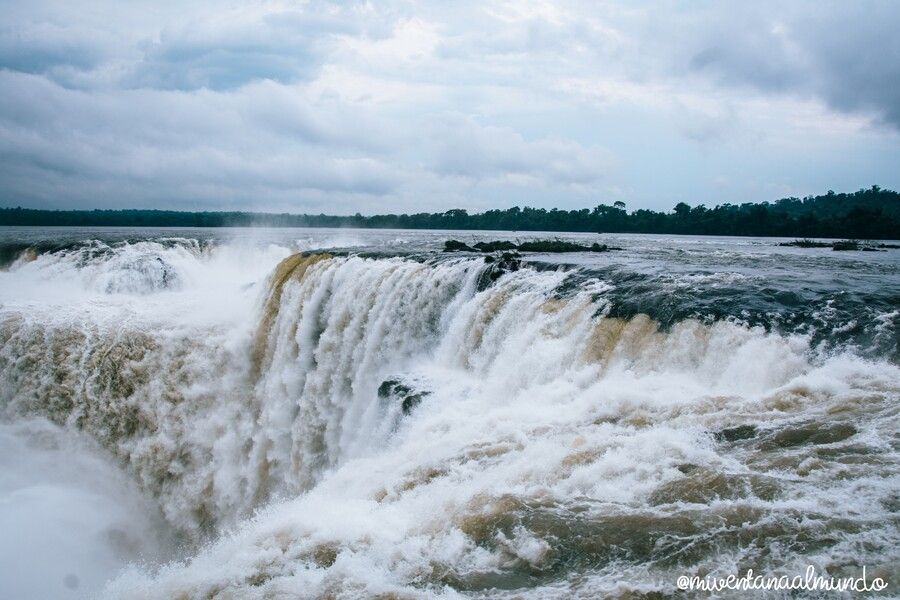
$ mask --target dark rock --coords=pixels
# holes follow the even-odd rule
[[[576,252],[589,251],[591,248],[582,245],[560,240],[537,240],[539,241],[524,242],[518,246],[518,250],[530,252],[544,252],[553,253]]]
[[[471,246],[456,240],[446,240],[444,250],[446,252],[463,251],[474,252],[479,251],[484,253],[510,251],[556,253],[573,252],[602,252],[623,250],[621,248],[604,244],[594,243],[590,246],[559,240],[540,240],[524,242],[518,245],[512,242],[503,240],[483,242],[479,242]]]
[[[852,240],[843,240],[843,241],[832,242],[832,249],[835,251],[855,251],[860,249],[860,245],[859,242]]]
[[[469,246],[462,242],[455,240],[446,240],[444,247],[444,252],[465,251],[474,252],[478,251],[476,249]]]
[[[789,242],[783,242],[778,245],[781,246],[787,246],[805,248],[822,248],[831,247],[832,243],[820,242],[809,239],[799,239]]]
[[[401,380],[393,379],[383,381],[378,389],[377,393],[380,398],[387,398],[396,393],[409,393],[410,389],[399,381]]]
[[[402,399],[401,409],[404,415],[408,415],[414,408],[420,404],[423,398],[427,394],[423,393],[419,393],[415,394],[412,394]]]
[[[624,249],[620,247],[610,246],[603,244],[593,243],[589,251],[596,252],[620,251]]]
[[[493,241],[489,242],[479,242],[473,245],[475,248],[483,252],[492,252],[514,250],[517,248],[515,243],[507,241]]]
[[[381,383],[378,389],[378,397],[384,399],[394,399],[400,401],[402,413],[407,416],[426,396],[430,395],[431,391],[416,389],[411,385],[398,379],[388,379]]]
[[[485,263],[489,265],[481,274],[477,283],[477,290],[480,291],[484,290],[503,275],[507,273],[516,271],[521,268],[521,261],[519,255],[514,253],[505,252],[500,256],[485,256]]]
[[[778,244],[781,246],[791,246],[803,248],[825,248],[829,247],[836,251],[859,251],[872,252],[895,248],[900,248],[900,246],[882,243],[876,245],[870,242],[855,240],[845,240],[830,242],[821,242],[808,239],[802,239],[789,242],[785,242]]]

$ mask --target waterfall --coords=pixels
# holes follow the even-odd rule
[[[899,476],[891,441],[897,426],[900,371],[891,362],[864,360],[850,353],[818,354],[803,334],[781,334],[731,320],[684,319],[665,326],[647,315],[610,316],[612,285],[598,278],[571,283],[571,270],[558,268],[499,270],[496,264],[468,257],[373,257],[303,252],[282,258],[265,279],[234,294],[247,296],[244,313],[228,313],[230,321],[162,326],[151,318],[122,320],[122,311],[45,313],[7,307],[0,318],[0,402],[5,420],[40,417],[94,439],[122,465],[195,557],[159,570],[135,568],[115,581],[108,593],[117,598],[428,595],[453,597],[461,590],[530,588],[549,597],[567,568],[567,589],[607,590],[626,564],[631,582],[652,581],[679,568],[677,556],[731,560],[790,561],[789,545],[804,537],[837,555],[853,551],[877,556],[894,538],[885,524]],[[87,282],[93,294],[182,294],[205,251],[153,249],[167,265],[173,251],[185,262],[166,277],[178,285],[99,286]],[[764,529],[774,542],[765,555],[743,542]],[[106,261],[106,268],[146,271],[143,262]],[[836,543],[815,522],[842,522]],[[858,498],[853,512],[829,500],[846,493]]]

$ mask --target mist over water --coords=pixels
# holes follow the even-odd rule
[[[128,565],[157,561],[172,552],[167,526],[153,502],[143,496],[137,486],[93,442],[42,419],[25,419],[0,426],[0,523],[4,538],[0,551],[3,576],[0,580],[0,596],[7,598],[94,598],[108,578]]]
[[[561,236],[575,240],[611,243],[625,250],[606,254],[523,255],[520,266],[503,269],[480,256],[439,252],[445,239],[537,239],[538,234],[312,230],[72,230],[48,240],[46,231],[8,228],[0,231],[5,267],[0,273],[0,520],[8,534],[0,544],[3,597],[216,598],[640,597],[653,592],[674,595],[677,575],[753,571],[794,575],[810,564],[834,574],[855,574],[861,565],[900,585],[898,447],[900,254],[781,248],[772,240],[635,236]]]

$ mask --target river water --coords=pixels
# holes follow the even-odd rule
[[[160,229],[0,228],[0,598],[634,598],[675,596],[677,576],[753,572],[797,575],[809,565],[836,576],[867,570],[900,586],[900,366],[900,250],[871,252],[781,247],[775,239],[669,236],[314,229]],[[444,240],[549,239],[621,247],[604,253],[536,254],[489,262],[480,254],[442,252]]]

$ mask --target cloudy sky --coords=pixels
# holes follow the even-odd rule
[[[900,187],[900,1],[611,2],[519,1],[427,2],[210,1],[0,0],[0,205],[57,208],[152,207],[190,209],[245,209],[344,214],[524,206],[578,208],[621,200],[633,208],[669,209],[681,200],[690,204],[755,201],[871,186]]]

